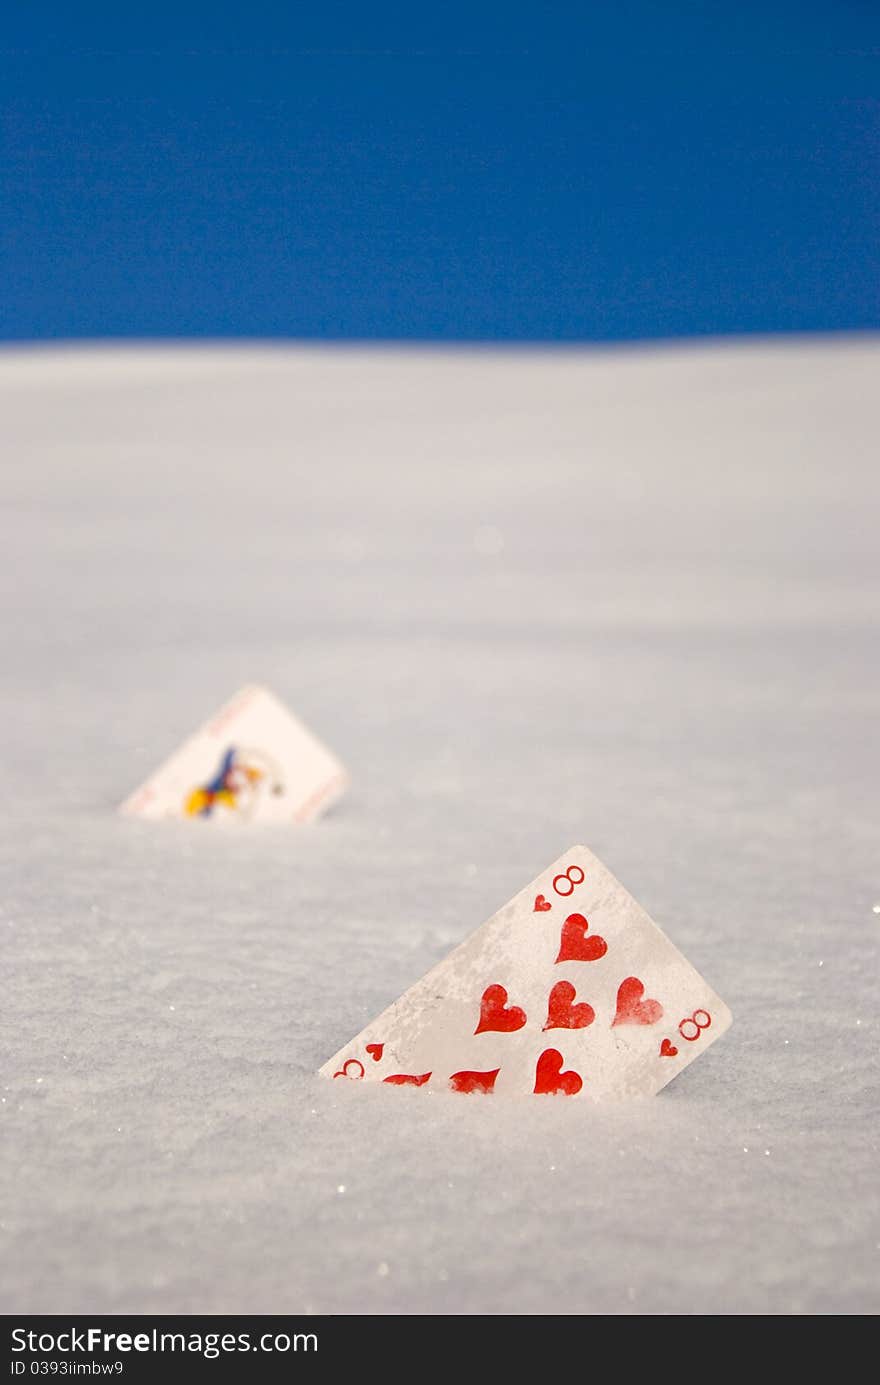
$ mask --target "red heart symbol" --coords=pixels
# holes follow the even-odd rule
[[[664,1014],[662,1005],[654,999],[643,1000],[645,987],[638,978],[628,977],[621,984],[618,990],[616,1014],[611,1027],[623,1024],[650,1025],[656,1023]]]
[[[660,1056],[672,1057],[677,1056],[678,1052],[677,1047],[673,1046],[668,1038],[665,1038],[662,1042],[660,1048]]]
[[[586,934],[589,927],[588,920],[583,915],[575,913],[567,917],[562,929],[559,952],[556,963],[574,960],[592,961],[600,959],[607,951],[607,945],[603,937],[597,935],[587,938]]]
[[[544,1051],[540,1056],[537,1063],[534,1094],[558,1094],[575,1095],[581,1090],[583,1083],[578,1073],[573,1070],[562,1072],[563,1057],[558,1050],[550,1048]]]
[[[576,1029],[585,1028],[594,1022],[595,1012],[592,1006],[585,1002],[573,1004],[576,993],[576,987],[568,981],[559,981],[552,989],[549,997],[547,1021],[544,1026],[544,1030],[553,1028]]]
[[[390,1075],[383,1080],[385,1083],[397,1085],[409,1085],[420,1086],[425,1084],[431,1076],[431,1071],[420,1076],[405,1074],[398,1074]]]
[[[543,894],[538,894],[535,899],[533,912],[541,912],[549,910],[552,908],[552,904],[546,900]]]
[[[465,1093],[492,1093],[498,1073],[500,1068],[485,1072],[471,1071],[466,1070],[455,1073],[449,1079],[450,1088],[454,1091]]]
[[[512,1032],[522,1028],[526,1023],[527,1018],[525,1012],[518,1006],[507,1007],[508,991],[502,985],[490,985],[485,991],[481,1000],[480,1018],[474,1033],[478,1034],[485,1031]]]
[[[366,1045],[366,1051],[377,1063],[382,1058],[384,1047],[384,1043],[372,1043]]]

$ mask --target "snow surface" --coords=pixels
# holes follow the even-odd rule
[[[4,1310],[381,1313],[868,1313],[880,1300],[877,765],[879,340],[864,338],[609,351],[409,351],[256,347],[44,350],[0,356],[5,637],[0,1125],[4,1148],[0,1304]],[[564,1099],[514,1102],[325,1082],[314,1074],[327,1056],[573,841],[597,852],[733,1007],[734,1029],[656,1099],[593,1109]],[[206,715],[248,680],[269,683],[346,761],[355,785],[334,813],[312,828],[215,831],[203,824],[124,821],[114,807]]]

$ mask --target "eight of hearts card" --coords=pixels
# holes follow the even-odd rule
[[[600,1099],[650,1095],[659,1091],[729,1028],[732,1015],[725,1004],[604,865],[584,846],[575,846],[492,917],[325,1064],[320,1074],[335,1080],[378,1081],[394,1085],[502,1095],[553,1094]]]
[[[248,685],[188,740],[119,808],[122,813],[151,819],[177,817],[220,823],[260,822],[303,823],[314,819],[344,792],[348,781],[341,763],[268,689]]]

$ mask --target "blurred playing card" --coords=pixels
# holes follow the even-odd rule
[[[725,1004],[600,861],[583,846],[574,847],[476,931],[322,1067],[325,1077],[498,1094],[561,1094],[599,1099],[655,1094],[727,1029],[732,1018]]]
[[[214,822],[308,822],[316,817],[344,792],[348,778],[336,757],[267,689],[248,685],[187,741],[121,806],[121,813],[150,818],[181,817]]]

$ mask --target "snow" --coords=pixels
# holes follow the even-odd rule
[[[5,1312],[157,1312],[779,1314],[876,1312],[880,1295],[877,961],[878,465],[880,340],[868,337],[601,351],[422,351],[244,346],[10,351],[0,357],[5,645],[0,1007],[1,1307]],[[609,1108],[547,1100],[515,1102],[326,1082],[314,1074],[332,1052],[574,841],[589,844],[733,1008],[734,1029],[657,1098]],[[352,793],[322,822],[296,830],[125,821],[114,808],[219,703],[248,681],[266,682],[338,753],[353,774]]]

